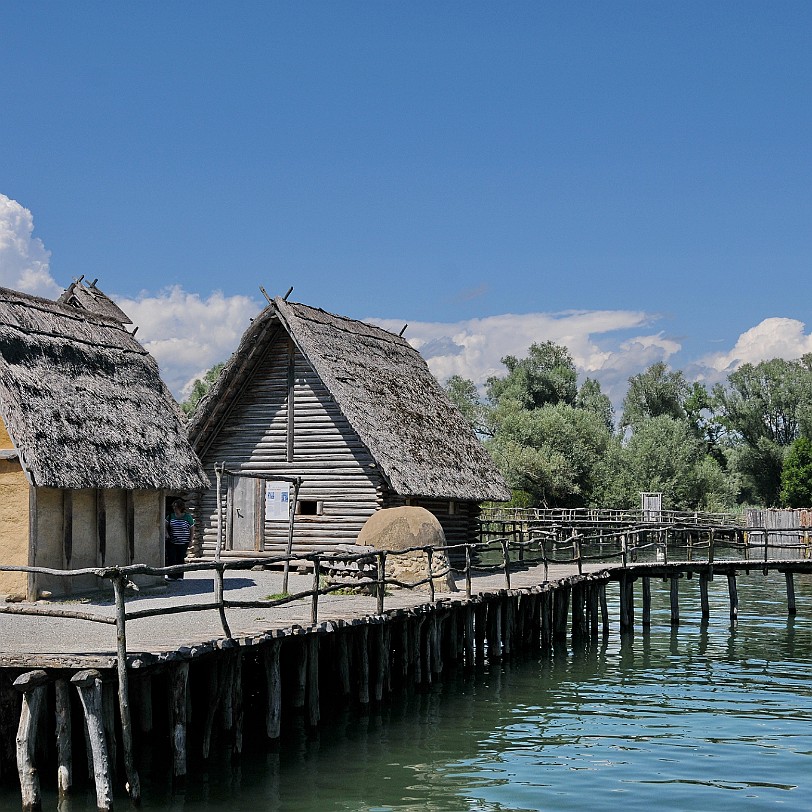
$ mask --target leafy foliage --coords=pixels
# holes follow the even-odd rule
[[[224,363],[219,363],[207,371],[202,379],[196,379],[193,383],[189,396],[180,405],[183,412],[188,415],[192,413],[200,401],[208,392],[211,387],[216,381],[225,365]]]
[[[780,497],[782,505],[793,508],[809,508],[812,504],[812,441],[807,437],[799,437],[791,446],[785,458],[781,478],[781,490]]]

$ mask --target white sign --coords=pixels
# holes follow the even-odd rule
[[[272,521],[285,520],[289,519],[290,497],[290,487],[288,483],[284,482],[266,482],[265,505],[265,520]]]

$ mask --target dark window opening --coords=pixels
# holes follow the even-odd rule
[[[315,500],[299,500],[297,504],[297,514],[302,515],[321,515],[321,504]]]

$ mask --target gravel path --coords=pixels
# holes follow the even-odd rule
[[[115,656],[116,626],[75,619],[2,614],[0,620],[0,665],[34,664],[47,658],[82,655],[97,660]],[[159,654],[212,643],[225,638],[216,609],[134,619],[127,622],[127,649],[130,654]],[[233,637],[240,639],[295,626],[310,627],[311,599],[306,598],[281,606],[253,609],[227,609],[227,618]],[[184,580],[128,595],[127,612],[213,601],[213,578],[207,572],[189,572]],[[226,571],[225,598],[235,600],[261,600],[281,592],[282,572],[274,570]],[[318,622],[359,618],[377,614],[377,601],[373,596],[333,594],[319,597]],[[113,598],[97,597],[66,601],[38,602],[45,606],[85,612],[113,618],[115,613]],[[429,601],[428,591],[394,589],[385,596],[385,610],[416,607]],[[543,567],[538,566],[511,573],[511,588],[538,586],[544,582]],[[473,593],[493,592],[505,588],[504,575],[496,573],[476,575],[473,580]],[[312,587],[312,576],[291,573],[289,584],[290,593],[304,592]],[[436,600],[465,599],[464,579],[458,578],[458,592],[436,592]],[[575,574],[575,566],[550,567],[549,578],[555,580]]]

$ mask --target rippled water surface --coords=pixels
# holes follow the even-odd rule
[[[221,759],[207,771],[198,771],[181,786],[173,786],[159,756],[142,771],[145,809],[204,810],[278,809],[283,810],[681,810],[812,809],[812,580],[795,578],[799,616],[788,620],[783,576],[750,575],[739,579],[740,618],[734,629],[729,622],[726,578],[710,583],[711,622],[700,624],[697,579],[680,582],[682,624],[674,631],[669,624],[668,584],[652,583],[652,632],[621,640],[616,630],[594,650],[487,665],[468,675],[459,669],[425,693],[400,693],[366,717],[350,711],[326,717],[318,736],[309,736],[296,725],[289,725],[278,750],[250,742],[238,764]],[[92,797],[83,792],[70,802],[70,809],[93,809]],[[6,808],[19,809],[19,796],[5,794]],[[57,804],[49,795],[44,806]]]

